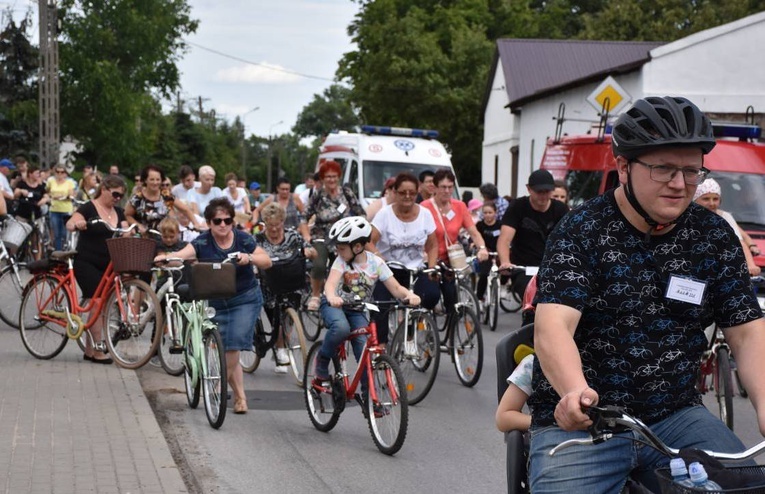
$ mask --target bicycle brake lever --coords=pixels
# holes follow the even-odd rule
[[[595,437],[571,439],[563,442],[552,448],[548,453],[549,456],[553,456],[560,451],[569,447],[577,445],[587,445],[598,444],[606,441],[610,439],[613,435],[609,433],[605,433]]]

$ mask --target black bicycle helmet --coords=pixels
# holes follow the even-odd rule
[[[659,147],[670,146],[699,147],[704,155],[709,153],[716,144],[711,123],[708,117],[701,112],[698,107],[686,98],[666,96],[668,97],[649,97],[637,100],[632,107],[617,119],[612,132],[612,148],[615,156],[623,156],[630,160]]]

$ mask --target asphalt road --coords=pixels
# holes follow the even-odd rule
[[[324,493],[367,492],[436,493],[453,492],[500,493],[505,491],[503,438],[493,425],[496,406],[496,368],[494,349],[500,338],[520,325],[520,315],[503,314],[497,332],[484,331],[485,355],[483,374],[475,388],[465,388],[459,382],[450,360],[443,353],[439,374],[433,389],[423,402],[410,408],[408,435],[401,451],[393,457],[384,456],[376,449],[359,407],[352,403],[342,415],[336,428],[328,433],[319,432],[310,424],[301,392],[290,375],[276,375],[272,360],[265,360],[254,374],[244,376],[250,410],[247,415],[233,415],[231,408],[221,429],[216,431],[208,425],[202,405],[196,410],[189,409],[183,390],[183,379],[168,376],[159,368],[148,366],[138,372],[140,378],[191,492],[212,493],[268,492],[272,491]],[[736,431],[748,446],[761,441],[749,400],[737,397],[734,401]],[[707,406],[716,406],[711,395]]]

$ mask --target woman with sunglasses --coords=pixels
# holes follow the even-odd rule
[[[66,169],[62,166],[57,166],[54,170],[55,176],[47,181],[46,187],[47,191],[51,198],[50,213],[50,219],[53,236],[54,250],[62,250],[66,237],[66,222],[73,212],[72,200],[75,194],[75,183],[68,176]]]
[[[127,228],[127,220],[123,210],[117,206],[125,194],[126,186],[122,178],[112,175],[107,175],[103,179],[92,200],[79,207],[66,224],[67,231],[80,230],[77,248],[77,255],[74,260],[74,269],[75,277],[82,293],[83,300],[82,305],[93,296],[110,261],[106,240],[112,237],[112,232],[103,224],[88,224],[91,220],[100,219],[105,221],[114,228]],[[90,345],[90,341],[101,341],[101,320],[91,328],[92,339],[88,337],[88,346],[85,351],[84,359],[93,363],[108,364],[112,363],[112,359],[100,352],[96,352]]]
[[[395,201],[378,212],[372,221],[371,250],[385,260],[398,262],[410,269],[418,269],[425,265],[429,268],[435,267],[438,259],[438,241],[435,234],[436,226],[433,218],[429,211],[415,203],[419,184],[417,177],[409,173],[402,173],[396,176],[390,188],[396,195]],[[413,292],[421,298],[421,306],[431,310],[438,302],[440,295],[438,282],[421,274],[414,282]],[[388,343],[388,313],[390,306],[382,305],[374,318],[377,323],[378,340],[382,343]],[[383,283],[375,286],[373,296],[375,300],[392,300],[393,297]],[[394,276],[403,287],[409,288],[409,271],[400,269],[390,268]]]
[[[138,228],[142,235],[149,229],[157,229],[159,223],[176,209],[191,217],[191,209],[181,200],[176,201],[169,188],[162,188],[162,184],[166,179],[164,172],[158,167],[154,165],[147,165],[142,171],[140,177],[142,187],[132,195],[125,209],[125,213],[130,224],[138,223]]]
[[[185,259],[198,259],[205,262],[220,262],[227,259],[230,254],[237,253],[236,268],[236,295],[228,299],[209,300],[209,305],[217,311],[213,321],[218,325],[226,352],[226,361],[228,382],[231,387],[234,399],[234,413],[241,414],[246,413],[248,409],[243,382],[243,371],[239,361],[240,350],[248,350],[252,348],[254,328],[263,306],[263,299],[260,287],[252,267],[253,265],[262,270],[270,268],[272,263],[267,253],[261,248],[250,234],[234,228],[234,208],[227,198],[222,197],[211,200],[203,214],[210,228],[179,251],[157,255],[156,261],[174,257]]]

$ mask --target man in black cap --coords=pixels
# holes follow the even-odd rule
[[[502,224],[497,245],[497,250],[501,269],[512,269],[514,265],[538,267],[541,263],[547,238],[557,224],[569,210],[568,206],[559,201],[552,201],[552,193],[555,188],[553,176],[547,170],[537,170],[531,173],[527,186],[528,196],[520,197],[511,203],[502,218]],[[521,298],[531,277],[522,272],[512,273],[512,287],[516,294]]]

